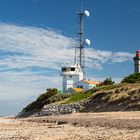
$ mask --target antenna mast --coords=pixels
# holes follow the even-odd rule
[[[83,18],[84,14],[82,10],[80,10],[79,15],[78,13],[79,17],[80,21],[79,19],[79,26],[80,24],[79,29],[79,47],[78,47],[80,52],[79,56],[80,54],[79,59],[79,63],[81,67],[83,70],[84,73],[85,71],[85,54],[84,49],[83,36]]]
[[[77,62],[80,66],[81,67],[84,74],[84,79],[86,78],[85,63],[85,49],[84,51],[85,44],[88,45],[90,45],[90,40],[86,39],[84,42],[84,22],[83,24],[84,16],[90,17],[89,16],[89,12],[87,10],[83,11],[82,9],[82,5],[81,4],[81,9],[79,13],[78,12],[79,20],[79,33],[78,31],[79,36],[78,47],[77,45],[76,49],[75,53],[76,51],[76,55],[77,59],[76,57]]]

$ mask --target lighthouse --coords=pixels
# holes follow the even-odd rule
[[[133,58],[134,60],[134,72],[136,73],[140,73],[140,50],[137,50],[136,53],[135,57]]]

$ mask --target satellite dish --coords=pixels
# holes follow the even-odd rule
[[[85,10],[84,13],[85,16],[89,17],[90,15],[89,11]]]
[[[87,46],[90,46],[91,42],[88,38],[87,40],[86,38],[85,43]]]

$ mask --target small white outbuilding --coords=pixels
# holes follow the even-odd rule
[[[75,88],[80,88],[84,90],[86,90],[96,87],[96,86],[101,84],[102,83],[90,80],[84,80],[84,79],[80,81],[75,84]]]

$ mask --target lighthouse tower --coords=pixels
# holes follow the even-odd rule
[[[140,50],[137,50],[136,52],[136,56],[132,59],[134,59],[134,72],[136,73],[140,73]]]
[[[83,22],[84,16],[89,16],[89,13],[86,9],[85,11],[81,10],[80,11],[78,14],[79,18],[79,33],[78,31],[79,38],[77,42],[78,45],[76,46],[75,51],[75,56],[74,63],[72,64],[62,65],[61,68],[61,75],[63,78],[63,92],[68,92],[69,87],[70,88],[74,88],[77,82],[81,80],[85,79],[86,75],[85,70],[85,54],[84,49],[85,45],[90,45],[90,41],[91,40],[87,39],[86,38],[84,42],[83,35]]]

